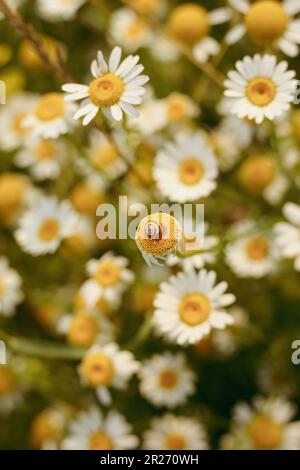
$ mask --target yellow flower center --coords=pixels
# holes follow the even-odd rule
[[[155,13],[159,8],[159,4],[160,0],[129,0],[128,4],[129,3],[131,7],[135,9],[138,13],[147,15]]]
[[[94,342],[96,338],[99,333],[99,327],[98,323],[95,318],[89,315],[83,314],[77,314],[74,318],[70,326],[68,333],[68,340],[72,345],[80,347],[89,347]]]
[[[9,173],[3,173],[0,177],[0,211],[8,214],[15,210],[19,208],[23,201],[24,192],[26,187],[25,180],[23,176],[19,174]]]
[[[121,77],[118,76],[113,73],[109,72],[96,79],[91,82],[89,89],[89,94],[90,98],[94,104],[100,107],[109,107],[115,104],[119,101],[123,94],[125,89],[125,85]]]
[[[239,172],[239,176],[240,182],[244,188],[251,192],[255,194],[259,194],[268,186],[273,182],[276,176],[276,168],[274,163],[271,157],[266,155],[259,155],[248,158],[241,167]]]
[[[35,153],[38,160],[42,161],[47,160],[49,160],[55,157],[55,146],[53,142],[49,140],[41,140],[37,145],[35,149]]]
[[[253,420],[249,428],[249,433],[254,445],[254,448],[258,450],[272,450],[278,448],[282,440],[283,434],[283,429],[282,425],[271,418],[266,416],[256,416]]]
[[[35,112],[36,117],[41,121],[45,121],[45,122],[54,120],[59,118],[63,116],[65,111],[65,104],[64,99],[62,94],[56,93],[49,93],[40,98],[36,105]]]
[[[262,237],[257,237],[248,241],[246,245],[246,251],[249,257],[250,258],[255,261],[260,261],[263,259],[268,255],[269,251],[269,244],[268,240]]]
[[[210,32],[211,27],[207,10],[202,6],[192,3],[185,3],[187,4],[180,5],[174,8],[169,18],[169,28],[170,32],[176,39],[189,45],[193,45],[199,41]]]
[[[179,316],[183,322],[190,326],[195,326],[199,325],[203,323],[208,319],[212,309],[211,304],[209,300],[206,295],[199,293],[191,293],[183,297],[179,305]]]
[[[140,223],[136,232],[136,240],[140,248],[144,253],[156,256],[163,256],[177,249],[180,238],[180,228],[175,218],[166,213],[156,213],[145,217]]]
[[[116,265],[113,261],[109,260],[104,260],[99,263],[99,264],[95,273],[94,272],[94,277],[99,284],[103,287],[110,287],[114,286],[119,282],[120,278],[120,274],[121,274],[119,266]]]
[[[40,413],[34,420],[32,424],[31,431],[31,440],[32,444],[35,448],[39,448],[45,441],[59,437],[59,430],[48,411],[47,410]]]
[[[167,435],[165,439],[165,449],[168,450],[185,450],[186,448],[186,442],[183,436],[179,434],[175,433],[171,433]]]
[[[162,372],[161,373],[159,377],[159,382],[161,387],[167,389],[171,389],[175,387],[177,383],[177,375],[174,371],[170,369],[167,369]]]
[[[170,97],[167,102],[167,110],[168,118],[170,122],[177,122],[181,120],[185,117],[186,117],[187,113],[188,106],[186,98],[178,94]]]
[[[199,162],[196,158],[190,157],[192,158],[188,158],[181,163],[179,167],[179,176],[180,180],[183,184],[190,185],[194,185],[200,182],[202,179],[204,175],[204,168],[201,162]]]
[[[13,373],[5,366],[1,366],[0,369],[0,396],[15,391],[17,386],[16,379]]]
[[[96,165],[100,168],[104,169],[112,165],[118,158],[118,153],[115,147],[114,147],[110,145],[106,145],[96,150],[93,155],[93,160]]]
[[[95,387],[107,385],[110,383],[114,375],[114,369],[112,361],[108,356],[103,353],[99,352],[95,352],[86,356],[83,360],[82,364],[82,368],[84,375],[90,384]]]
[[[59,222],[56,220],[58,219],[50,218],[44,220],[39,229],[39,237],[42,241],[47,242],[49,242],[55,240],[58,236],[60,228]]]
[[[112,450],[113,448],[113,444],[111,438],[104,432],[99,431],[99,432],[94,433],[90,438],[89,445],[89,449],[92,450]]]
[[[250,36],[256,43],[265,44],[271,43],[280,38],[287,28],[289,17],[281,3],[276,0],[262,0],[260,1],[256,1],[250,8],[245,17],[245,25]]]
[[[267,106],[269,104],[273,101],[277,92],[276,87],[274,83],[271,79],[264,77],[257,77],[249,81],[246,90],[246,95],[249,101],[256,106],[261,107]]]
[[[97,207],[102,203],[102,197],[100,193],[93,187],[88,184],[84,183],[79,183],[73,190],[70,195],[70,199],[75,209],[79,212],[85,214],[95,214]]]
[[[127,35],[129,39],[136,40],[140,38],[145,32],[147,28],[145,22],[140,19],[137,19],[131,23],[127,31]]]
[[[23,127],[23,124],[24,120],[27,116],[27,114],[25,113],[20,113],[14,117],[14,119],[12,123],[12,127],[16,134],[21,135],[26,135],[31,130],[27,127]]]

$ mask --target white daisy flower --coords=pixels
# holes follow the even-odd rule
[[[164,406],[168,408],[172,408],[184,404],[189,396],[195,392],[195,384],[196,376],[187,366],[185,356],[181,353],[173,354],[169,352],[154,355],[143,363],[139,373],[140,381],[140,394],[157,407]]]
[[[167,120],[168,124],[176,124],[188,119],[196,117],[199,113],[199,108],[192,99],[188,96],[181,93],[171,93],[168,97],[163,100],[166,108]]]
[[[231,113],[236,115],[240,118],[248,118],[255,121],[257,124],[261,124],[265,118],[272,120],[281,115],[284,111],[288,110],[293,99],[297,84],[297,80],[293,80],[295,73],[294,71],[287,71],[288,63],[284,61],[277,63],[274,55],[266,55],[262,56],[257,53],[253,58],[246,56],[235,64],[237,70],[228,72],[228,80],[225,81],[225,96],[230,97],[231,107]]]
[[[265,153],[267,154],[250,155],[251,156],[243,160],[238,172],[239,181],[242,187],[256,196],[262,196],[269,204],[276,205],[281,201],[289,185],[287,178],[282,174],[273,155]]]
[[[94,167],[102,171],[111,179],[116,179],[126,172],[128,165],[118,154],[118,148],[122,148],[122,152],[126,157],[129,163],[133,160],[133,155],[126,141],[126,136],[120,132],[114,131],[114,140],[118,145],[113,145],[104,134],[96,130],[92,130],[90,136],[90,146],[87,152]]]
[[[236,25],[227,33],[225,39],[228,44],[236,43],[247,33],[254,42],[260,45],[272,45],[280,49],[282,52],[291,57],[295,57],[299,54],[300,34],[300,20],[294,17],[300,12],[300,5],[298,0],[284,0],[279,2],[271,0],[262,0],[253,2],[249,0],[228,0],[232,8],[243,14],[243,22]]]
[[[61,440],[66,432],[68,423],[74,414],[74,408],[71,406],[63,402],[58,402],[44,409],[33,418],[30,429],[30,442],[34,449],[47,450],[59,450]]]
[[[207,264],[213,264],[216,259],[216,255],[214,251],[219,242],[218,236],[207,235],[208,228],[208,224],[199,223],[195,230],[195,221],[191,218],[187,218],[184,220],[183,239],[183,253],[187,256],[178,256],[175,254],[169,255],[167,262],[168,266],[180,266],[185,272],[189,272],[190,270],[203,268]]]
[[[24,128],[24,122],[26,118],[31,111],[36,102],[36,97],[29,93],[19,93],[9,97],[8,97],[6,105],[0,108],[0,126],[2,130],[0,137],[0,148],[5,151],[11,151],[16,149],[25,143],[29,135],[30,137],[30,128]]]
[[[223,329],[228,325],[233,324],[233,319],[231,315],[227,313],[225,308],[230,305],[236,300],[233,294],[225,294],[227,287],[227,282],[222,282],[216,285],[216,273],[212,271],[201,270],[198,274],[193,270],[186,273],[179,273],[160,285],[160,290],[156,296],[154,302],[155,309],[153,323],[156,331],[167,339],[181,345],[196,343],[209,334],[212,329]]]
[[[244,278],[250,277],[255,278],[261,278],[276,271],[279,255],[277,247],[273,239],[273,235],[259,230],[250,222],[240,222],[232,231],[232,235],[235,240],[227,245],[225,252],[225,258],[227,263],[235,274],[239,277]]]
[[[16,155],[14,161],[16,165],[21,168],[29,168],[34,179],[41,181],[47,179],[56,179],[60,174],[62,164],[66,157],[68,150],[65,143],[59,140],[51,140],[35,138],[30,138]]]
[[[69,132],[74,128],[74,121],[72,117],[76,108],[75,104],[65,102],[63,94],[61,93],[51,92],[53,93],[48,93],[40,97],[36,102],[34,108],[26,118],[23,123],[23,127],[31,129],[32,135],[35,137],[40,137],[46,139],[55,139],[61,135],[67,134]]]
[[[110,405],[112,400],[109,388],[115,388],[119,390],[125,390],[131,378],[139,369],[139,364],[135,359],[132,353],[128,351],[120,351],[118,343],[109,343],[104,346],[94,345],[84,356],[79,366],[78,370],[80,378],[83,384],[91,387],[95,389],[98,398],[101,403],[106,406]]]
[[[63,315],[59,320],[57,326],[57,331],[61,334],[65,335],[70,344],[79,347],[91,347],[93,344],[104,345],[112,341],[113,337],[113,327],[110,321],[102,314],[94,310],[89,312],[84,311],[80,311],[73,315]]]
[[[208,448],[207,435],[201,422],[195,418],[183,417],[178,417],[172,414],[168,413],[161,417],[152,419],[149,430],[144,433],[143,449],[156,450],[170,450],[174,451],[185,450],[203,450]]]
[[[91,278],[89,282],[89,289],[94,291],[93,297],[95,302],[97,302],[102,298],[113,305],[117,300],[134,280],[134,273],[127,268],[128,264],[128,259],[120,256],[116,256],[111,252],[107,252],[99,259],[92,259],[87,264],[87,273]]]
[[[255,397],[253,401],[253,408],[245,403],[240,403],[234,408],[233,430],[232,434],[223,438],[223,447],[244,450],[300,450],[300,421],[291,422],[292,417],[295,415],[295,407],[282,397],[272,398],[268,399],[261,397]]]
[[[21,278],[17,272],[9,267],[9,264],[7,259],[3,257],[0,257],[0,316],[10,317],[14,315],[17,306],[23,299],[23,294],[21,288],[22,281]]]
[[[250,146],[254,136],[254,126],[245,120],[242,120],[233,115],[226,115],[221,121],[217,127],[213,129],[210,137],[210,141],[218,158],[219,167],[223,171],[229,171],[240,159],[243,150]]]
[[[283,213],[286,218],[288,222],[281,222],[275,225],[276,242],[279,248],[281,255],[286,258],[294,260],[294,266],[297,271],[300,271],[300,205],[290,202],[284,205],[283,209]]]
[[[34,256],[43,255],[56,252],[62,240],[73,234],[78,220],[78,216],[73,210],[70,204],[66,201],[60,202],[54,197],[43,197],[38,203],[24,213],[19,222],[19,226],[15,233],[16,240],[24,251]]]
[[[224,330],[215,330],[211,338],[213,345],[218,352],[223,356],[228,357],[235,353],[238,348],[239,342],[239,333],[244,332],[249,322],[248,316],[246,311],[242,308],[238,306],[234,306],[228,309],[234,320],[234,324]]]
[[[138,444],[138,438],[132,434],[132,429],[123,416],[114,410],[110,410],[104,418],[100,409],[95,406],[91,406],[87,411],[80,412],[73,422],[71,422],[70,427],[69,434],[62,443],[62,448],[65,450],[121,450],[134,449]]]
[[[176,40],[192,48],[193,55],[200,64],[206,62],[210,57],[219,53],[220,49],[219,42],[210,36],[210,32],[213,26],[227,22],[231,16],[229,8],[218,8],[209,12],[204,6],[193,3],[185,3],[174,8],[172,11],[168,21],[168,27],[170,35]]]
[[[37,6],[38,12],[41,17],[47,21],[55,22],[63,20],[70,20],[74,18],[77,12],[86,1],[87,0],[51,0],[51,3],[47,0],[37,0]]]
[[[172,201],[183,203],[189,201],[195,201],[211,194],[216,187],[216,180],[218,173],[216,157],[208,143],[200,134],[178,134],[175,139],[175,143],[168,143],[157,155],[155,160],[153,174],[157,185],[161,193]]]
[[[139,109],[139,115],[137,119],[129,118],[128,121],[128,126],[138,131],[142,135],[147,137],[152,135],[166,127],[167,123],[167,117],[165,103],[161,100],[150,98],[141,105]]]
[[[23,400],[23,395],[22,391],[19,386],[17,378],[14,372],[10,367],[5,365],[1,365],[0,370],[0,415],[6,415],[10,414],[13,410],[22,404]]]
[[[113,43],[122,45],[126,51],[134,52],[140,48],[148,46],[151,42],[153,37],[153,34],[144,20],[140,17],[130,8],[120,8],[111,15],[111,19],[109,31],[109,35]]]
[[[163,37],[159,35],[155,35],[152,39],[148,47],[153,57],[161,62],[166,63],[171,63],[176,61],[180,57],[180,52],[176,44],[172,41],[166,37]]]
[[[141,97],[145,92],[143,85],[148,82],[149,77],[145,75],[140,75],[144,68],[139,62],[139,56],[129,56],[120,63],[122,51],[120,47],[115,47],[110,56],[108,64],[105,60],[101,51],[98,52],[97,60],[92,61],[91,72],[94,78],[89,85],[69,84],[63,85],[62,90],[66,92],[65,101],[72,101],[84,100],[81,105],[79,110],[74,114],[74,119],[78,119],[84,116],[83,125],[86,125],[93,120],[100,108],[108,118],[118,121],[122,120],[123,112],[128,115],[134,117],[138,117],[138,113],[134,106],[142,103]]]

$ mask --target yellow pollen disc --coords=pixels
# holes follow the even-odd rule
[[[95,214],[97,207],[102,203],[102,197],[96,189],[88,184],[83,182],[78,184],[72,191],[70,195],[70,199],[75,209],[79,212],[85,214]]]
[[[283,436],[283,430],[282,425],[271,418],[266,416],[256,416],[253,420],[249,427],[249,433],[254,445],[254,448],[258,450],[272,450],[278,448],[282,440]]]
[[[89,445],[89,449],[92,450],[112,450],[113,446],[111,438],[104,432],[99,431],[99,432],[94,433],[90,438]]]
[[[186,185],[194,185],[200,182],[202,179],[204,175],[204,168],[201,162],[200,162],[195,158],[189,158],[185,159],[187,160],[183,160],[179,167],[179,177],[181,182]]]
[[[62,94],[56,93],[49,93],[40,98],[36,106],[35,110],[35,114],[37,118],[41,121],[45,121],[45,122],[54,120],[59,118],[64,115],[65,108],[65,104],[64,99]]]
[[[31,442],[35,448],[39,448],[44,442],[48,440],[57,438],[59,434],[59,431],[50,415],[47,410],[40,413],[34,420],[32,424],[31,431]]]
[[[118,158],[118,153],[114,146],[108,145],[106,145],[96,150],[93,155],[93,160],[95,164],[99,167],[104,169],[112,165]]]
[[[43,221],[39,229],[39,237],[42,241],[47,242],[48,242],[52,241],[56,239],[59,233],[60,227],[59,223],[56,219],[52,218],[50,218]]]
[[[131,7],[141,14],[145,14],[146,15],[154,13],[159,9],[159,4],[160,0],[129,0],[128,4],[129,3]]]
[[[208,298],[204,294],[198,293],[191,293],[183,297],[179,305],[179,316],[183,322],[190,326],[195,326],[199,325],[203,323],[208,319],[211,312],[211,304]]]
[[[16,115],[12,123],[12,127],[16,134],[21,135],[26,135],[28,132],[29,134],[30,129],[26,127],[27,128],[23,127],[23,124],[24,120],[27,116],[27,114],[25,113],[21,113],[17,115]]]
[[[52,141],[48,140],[41,140],[37,145],[35,149],[35,152],[37,159],[41,161],[48,160],[52,159],[55,155],[55,146]]]
[[[259,1],[256,1],[249,9],[245,17],[245,25],[250,36],[256,43],[265,44],[271,43],[280,38],[286,30],[289,21],[289,17],[281,3],[275,0],[263,0]]]
[[[276,176],[276,168],[274,163],[271,157],[267,155],[259,155],[248,158],[242,165],[239,171],[239,179],[242,186],[249,191],[255,194],[259,194],[268,186],[273,182]]]
[[[95,387],[107,385],[110,383],[114,375],[114,369],[113,364],[110,358],[104,354],[99,352],[94,353],[90,354],[83,359],[82,365],[82,369],[85,377],[91,385]]]
[[[255,261],[259,261],[263,259],[268,255],[269,251],[269,241],[262,237],[257,237],[248,241],[246,245],[246,251],[249,257],[250,258]]]
[[[100,107],[109,107],[115,104],[119,101],[123,94],[125,90],[125,86],[124,82],[121,77],[118,76],[113,73],[109,72],[96,79],[91,82],[89,89],[89,94],[90,98],[94,104]]]
[[[264,77],[256,77],[249,82],[246,89],[246,95],[249,101],[256,106],[261,107],[267,106],[269,104],[273,101],[276,95],[277,91],[276,87],[274,83],[271,79]]]
[[[77,314],[74,318],[70,326],[68,333],[68,340],[72,345],[80,347],[89,347],[94,342],[96,338],[99,333],[99,327],[96,319],[89,315],[81,314]]]
[[[136,232],[136,241],[140,249],[145,253],[154,256],[164,256],[167,254],[176,250],[178,246],[181,237],[179,225],[175,218],[168,214],[164,213],[156,213],[145,217],[140,223]]]
[[[127,35],[129,39],[136,40],[140,38],[145,32],[147,28],[146,24],[141,19],[137,19],[131,23],[127,31]]]
[[[167,110],[168,118],[170,122],[177,122],[186,117],[187,113],[188,106],[185,97],[180,96],[182,95],[176,94],[178,95],[173,96],[168,99],[167,106]]]
[[[119,282],[120,278],[120,274],[121,274],[119,266],[116,265],[113,261],[109,260],[104,260],[99,263],[99,264],[95,273],[94,272],[94,277],[99,284],[103,287],[110,287],[114,286]]]
[[[180,5],[174,8],[169,18],[168,22],[170,33],[178,40],[192,46],[198,42],[210,32],[211,27],[207,10],[202,6],[192,3],[185,3],[187,4]]]
[[[25,188],[25,180],[23,176],[19,174],[15,173],[3,173],[0,177],[0,210],[10,211],[15,209],[19,207],[22,202]]]
[[[5,366],[1,366],[0,369],[0,396],[12,392],[16,389],[17,386],[15,377],[13,373]]]
[[[167,389],[171,389],[175,387],[177,383],[177,375],[174,371],[170,369],[167,369],[162,372],[161,373],[159,377],[159,382],[161,387]]]
[[[186,446],[186,443],[184,437],[179,434],[173,433],[171,433],[167,435],[165,439],[165,449],[168,450],[185,450]]]

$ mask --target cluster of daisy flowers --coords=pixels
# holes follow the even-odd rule
[[[296,330],[296,320],[282,317],[299,299],[300,243],[300,111],[296,108],[297,78],[300,37],[299,0],[221,0],[215,9],[207,2],[168,2],[164,0],[129,0],[112,5],[84,0],[34,0],[33,15],[56,39],[37,32],[43,54],[27,39],[21,40],[15,55],[9,41],[0,45],[0,76],[7,84],[7,104],[0,109],[0,149],[2,158],[0,171],[0,340],[3,332],[24,336],[17,351],[8,344],[8,364],[0,368],[0,422],[23,409],[37,391],[48,404],[33,414],[26,445],[37,449],[98,450],[152,449],[157,450],[199,450],[212,448],[253,450],[300,449],[300,423],[296,418],[297,391],[288,382],[297,382],[294,375],[285,377],[286,364],[280,362],[285,336]],[[159,210],[139,218],[133,239],[97,239],[98,208],[112,203],[119,212],[119,225],[125,216],[118,197],[125,194],[133,205],[159,203]],[[229,395],[242,376],[261,393],[250,401],[244,391],[233,393],[232,417],[226,428],[217,421],[228,420]],[[171,207],[204,204],[205,220],[199,221],[193,212],[180,221]],[[56,387],[56,374],[46,360],[50,341],[57,361],[57,381],[63,376],[67,390]],[[21,14],[31,7],[26,0],[7,0],[8,6]],[[42,348],[36,359],[22,355],[22,344],[26,352]],[[263,343],[267,353],[258,359],[255,352]],[[47,77],[49,62],[60,77]],[[39,342],[25,337],[30,329]],[[65,358],[75,359],[77,365],[66,364]]]

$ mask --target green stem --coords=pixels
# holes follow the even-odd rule
[[[146,340],[150,333],[152,328],[152,313],[151,315],[149,314],[145,319],[141,326],[130,342],[126,345],[126,349],[130,350],[134,350],[135,349],[142,343]]]
[[[81,359],[85,353],[84,349],[67,346],[55,342],[44,340],[40,340],[11,336],[0,329],[0,337],[6,344],[9,349],[13,352],[27,356],[39,357],[40,358],[58,360],[65,360],[76,361]]]

